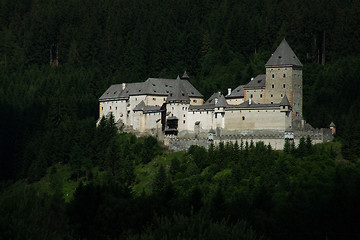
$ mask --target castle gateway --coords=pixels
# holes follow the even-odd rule
[[[220,92],[215,93],[205,101],[203,96],[190,82],[186,71],[182,76],[175,79],[149,78],[145,82],[116,84],[109,87],[99,99],[99,120],[103,117],[114,116],[115,123],[125,131],[134,133],[139,136],[144,135],[154,135],[172,150],[185,150],[192,145],[198,145],[207,147],[210,143],[216,144],[221,141],[262,141],[266,144],[270,143],[274,149],[282,149],[286,138],[298,142],[301,137],[310,136],[314,143],[330,141],[332,137],[330,129],[314,129],[303,121],[302,84],[302,64],[288,44],[284,39],[269,59],[265,66],[266,74],[258,75],[245,85],[241,85],[233,90],[229,89],[226,97]]]

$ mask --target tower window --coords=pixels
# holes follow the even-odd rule
[[[287,85],[283,84],[283,88],[287,87],[285,86]]]
[[[274,88],[274,84],[272,84],[272,88]]]
[[[283,74],[283,78],[287,77],[286,76],[286,74]]]
[[[184,125],[185,124],[185,120],[183,120]]]
[[[110,105],[110,109],[111,111],[111,107]]]
[[[272,78],[274,78],[274,74],[272,74]]]
[[[262,98],[262,94],[260,94],[260,98]]]
[[[101,110],[103,110],[103,107],[101,107]]]
[[[250,98],[253,98],[253,94],[251,94]]]
[[[273,97],[273,94],[271,94],[271,97]]]
[[[283,94],[281,94],[281,97],[283,97]]]
[[[243,115],[242,120],[245,120],[245,116],[244,117]]]
[[[273,102],[270,103],[273,104]]]

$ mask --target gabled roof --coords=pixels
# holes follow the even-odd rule
[[[252,89],[257,88],[255,89],[261,88],[265,88],[266,82],[266,76],[265,74],[261,74],[257,76],[247,84],[245,85],[244,86],[245,89]]]
[[[143,111],[145,108],[145,104],[143,100],[137,105],[136,105],[134,109],[132,110],[135,111]]]
[[[143,111],[144,113],[155,112],[159,112],[161,111],[161,107],[159,106],[155,106],[145,105],[145,102],[142,100],[138,105],[137,104],[133,110],[134,111]]]
[[[212,110],[217,107],[220,108],[225,108],[229,106],[229,104],[227,103],[225,98],[221,92],[216,92],[202,105],[192,105],[188,108],[191,110],[196,110],[194,109],[203,110]]]
[[[277,67],[292,66],[296,66],[300,67],[304,66],[302,64],[293,51],[284,38],[278,47],[265,65],[265,67]]]
[[[289,101],[286,95],[285,93],[285,95],[280,103],[280,106],[291,106]]]
[[[154,78],[148,78],[145,82],[131,83],[126,83],[123,90],[123,84],[119,84],[111,85],[104,93],[99,99],[99,101],[115,100],[122,99],[127,99],[131,96],[138,95],[152,95],[169,96],[170,92],[174,92],[176,80],[172,79]],[[182,86],[185,91],[189,97],[203,98],[203,96],[188,80],[184,79],[185,80],[181,80]]]
[[[239,85],[238,87],[233,90],[232,90],[230,95],[226,95],[225,98],[244,98],[244,85]]]

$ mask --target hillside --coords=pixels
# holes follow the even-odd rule
[[[360,2],[355,0],[315,0],[263,1],[201,0],[197,1],[119,0],[58,1],[54,0],[1,0],[0,5],[0,188],[0,239],[110,239],[123,238],[134,239],[195,238],[194,228],[206,239],[218,238],[227,233],[227,239],[258,239],[262,237],[273,239],[318,239],[327,236],[342,239],[360,237],[355,220],[359,213],[359,191],[360,123],[359,95],[360,80]],[[264,64],[283,38],[287,40],[304,66],[303,70],[304,116],[313,127],[327,127],[332,120],[338,128],[335,142],[310,148],[309,145],[287,146],[283,152],[275,152],[264,146],[244,145],[241,151],[234,146],[221,146],[217,149],[192,148],[188,153],[168,153],[151,137],[138,139],[131,135],[117,133],[112,122],[103,121],[96,129],[99,108],[98,99],[112,83],[145,81],[149,77],[175,77],[187,70],[192,84],[208,98],[214,92],[236,87],[265,71]],[[154,193],[156,177],[165,173],[169,181],[161,178]]]

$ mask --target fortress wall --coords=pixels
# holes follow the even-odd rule
[[[242,110],[226,111],[225,116],[225,128],[229,130],[246,129],[272,129],[283,130],[287,128],[290,123],[287,118],[289,118],[284,112],[280,112],[280,109],[274,110]]]
[[[188,112],[187,113],[188,117],[187,118],[187,130],[192,131],[196,130],[195,129],[195,122],[200,121],[199,127],[202,129],[205,129],[210,130],[213,126],[213,115],[214,115],[213,111],[193,111],[195,112],[190,111]]]
[[[214,136],[214,141],[209,141],[205,134],[199,134],[197,139],[192,133],[185,134],[180,137],[170,136],[165,136],[163,142],[164,140],[164,145],[168,146],[170,151],[187,151],[191,145],[204,146],[207,150],[212,142],[215,146],[222,142],[230,142],[234,143],[237,141],[239,145],[242,140],[245,145],[246,140],[249,144],[252,140],[254,143],[262,141],[266,145],[270,144],[274,150],[283,150],[284,144],[285,144],[284,131],[249,131],[233,132],[230,131],[222,132],[224,134],[220,136]],[[332,137],[330,129],[314,129],[314,131],[302,131],[294,132],[294,142],[296,146],[300,143],[300,138],[310,136],[313,144],[316,144],[331,141]]]

